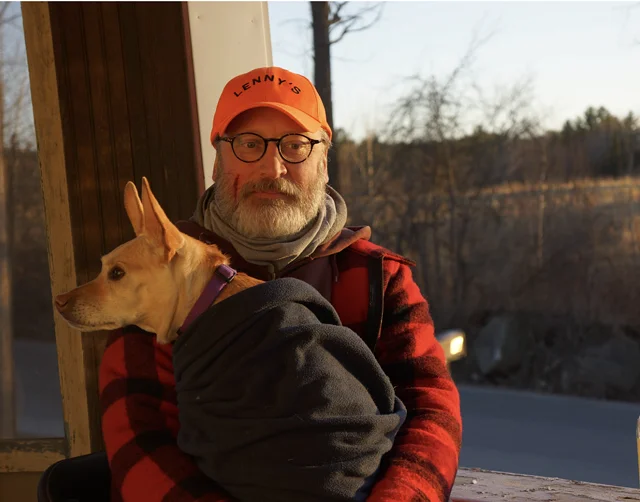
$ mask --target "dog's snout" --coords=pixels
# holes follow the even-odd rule
[[[58,295],[55,299],[55,303],[56,307],[59,312],[62,312],[69,303],[69,297],[65,295]]]

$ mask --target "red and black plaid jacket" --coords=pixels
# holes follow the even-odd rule
[[[424,500],[434,502],[447,501],[457,472],[462,430],[459,395],[446,367],[443,352],[435,337],[428,306],[412,276],[409,261],[369,242],[370,230],[356,232],[342,231],[348,246],[329,245],[315,255],[316,259],[287,274],[305,279],[304,267],[325,260],[331,268],[331,280],[318,286],[320,292],[329,296],[343,323],[358,333],[371,347],[375,344],[374,353],[408,410],[408,417],[398,434],[393,448],[384,459],[384,468],[368,500],[396,502]],[[112,500],[130,502],[220,502],[233,500],[209,478],[200,472],[193,459],[178,448],[176,438],[179,427],[171,349],[171,345],[156,345],[154,336],[136,328],[113,331],[109,338],[100,369],[100,391],[103,433],[112,473]],[[265,272],[244,261],[229,244],[191,222],[182,222],[178,227],[191,235],[216,244],[231,257],[235,268],[260,278]],[[308,280],[315,286],[314,272],[310,270]],[[366,333],[378,336],[367,341]],[[321,291],[330,286],[330,293]]]

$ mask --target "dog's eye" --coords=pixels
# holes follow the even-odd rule
[[[125,276],[125,271],[121,268],[117,266],[115,266],[109,270],[108,275],[109,280],[116,281],[121,279]]]

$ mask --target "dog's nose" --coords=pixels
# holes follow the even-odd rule
[[[68,304],[69,298],[64,295],[58,295],[55,299],[55,303],[56,307],[59,312],[62,312],[64,309]]]

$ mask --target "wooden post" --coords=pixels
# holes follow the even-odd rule
[[[49,249],[49,262],[53,295],[76,286],[75,258],[71,228],[71,217],[69,209],[63,131],[60,105],[58,97],[58,78],[55,61],[49,3],[23,3],[23,22],[30,74],[32,98],[42,182]],[[55,326],[64,419],[69,452],[72,456],[91,452],[91,427],[88,409],[88,397],[84,361],[85,344],[78,334],[67,325],[56,318]]]
[[[192,109],[194,94],[189,42],[185,35],[186,10],[181,3],[93,2],[24,2],[22,8],[49,247],[52,297],[92,278],[100,271],[100,256],[133,236],[123,205],[123,188],[130,179],[139,184],[142,176],[148,177],[156,195],[171,219],[187,218],[193,212],[201,184],[201,154],[194,139],[199,133]],[[98,392],[98,369],[106,340],[106,333],[84,335],[69,327],[58,315],[54,315],[64,417],[69,456],[74,456],[102,449]]]

